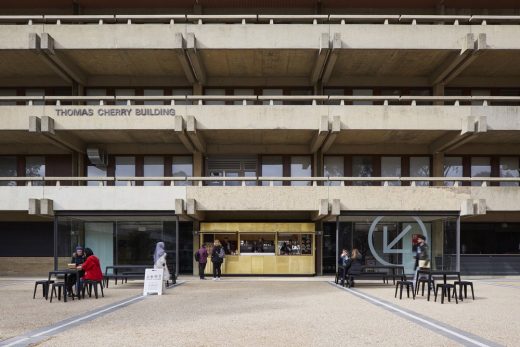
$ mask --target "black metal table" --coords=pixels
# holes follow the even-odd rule
[[[404,276],[405,278],[404,266],[396,265],[376,265],[372,266],[368,265],[364,265],[361,269],[362,269],[363,273],[371,273],[366,271],[366,269],[382,270],[383,269],[390,270],[392,271],[391,275],[393,279],[393,284],[395,284],[395,278],[400,276],[401,280],[405,280]],[[396,270],[400,270],[400,274],[396,273]]]
[[[68,276],[72,275],[76,275],[76,297],[79,299],[77,300],[81,299],[80,290],[80,278],[79,274],[80,270],[74,269],[61,269],[63,270],[58,270],[50,271],[48,276],[48,280],[50,281],[52,276],[64,275],[64,283],[65,283],[63,291],[65,298],[67,295],[67,280]],[[48,295],[48,290],[47,293]]]
[[[460,272],[454,271],[434,271],[423,269],[417,271],[416,286],[415,290],[417,289],[419,276],[422,274],[424,275],[428,275],[428,292],[427,299],[429,302],[430,298],[430,294],[432,289],[430,285],[432,278],[436,277],[440,277],[442,276],[444,285],[445,284],[447,284],[447,277],[450,276],[456,276],[459,282],[460,280]],[[462,291],[460,289],[459,297],[461,301],[462,299]]]

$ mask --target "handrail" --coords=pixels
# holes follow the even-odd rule
[[[282,15],[272,14],[243,14],[221,15],[169,14],[147,15],[120,14],[116,15],[0,15],[0,23],[19,23],[31,25],[35,23],[62,24],[81,24],[88,23],[109,24],[158,23],[173,24],[177,22],[188,24],[194,22],[198,24],[224,23],[261,24],[316,24],[323,23],[327,25],[342,23],[340,24],[386,24],[409,25],[424,24],[479,25],[520,23],[520,15],[436,15],[404,14],[400,15],[346,14],[331,14],[297,15],[286,14]]]

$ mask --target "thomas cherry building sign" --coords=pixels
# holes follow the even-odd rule
[[[176,113],[174,108],[164,107],[131,107],[133,108],[112,106],[110,108],[104,107],[73,107],[61,108],[59,107],[55,108],[55,116],[72,117],[93,117],[97,116],[102,117],[114,117],[137,116],[175,116]]]

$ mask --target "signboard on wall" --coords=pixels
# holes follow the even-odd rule
[[[56,116],[61,117],[112,117],[151,116],[175,116],[176,112],[174,108],[166,106],[160,107],[129,107],[121,106],[99,107],[90,107],[86,106],[74,107],[55,107],[54,110]]]
[[[163,277],[164,269],[145,269],[145,277],[144,284],[143,295],[148,295],[153,294],[162,295],[163,283]]]

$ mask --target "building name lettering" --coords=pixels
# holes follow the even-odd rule
[[[106,117],[115,117],[138,116],[175,116],[176,113],[174,108],[55,108],[56,116],[74,117],[75,116],[83,117],[81,116],[89,117],[93,116]]]

